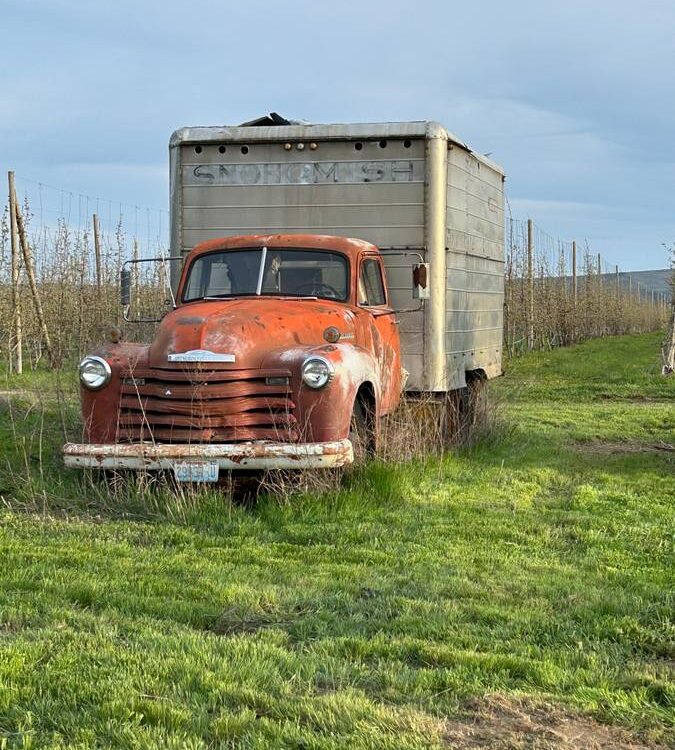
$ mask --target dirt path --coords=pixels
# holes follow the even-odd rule
[[[467,716],[459,720],[448,722],[445,739],[448,748],[459,750],[477,750],[482,747],[494,750],[666,750],[664,745],[649,743],[620,728],[601,724],[592,719],[555,706],[526,699],[515,699],[496,695],[467,703]]]

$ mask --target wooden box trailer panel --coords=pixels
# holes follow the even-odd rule
[[[479,371],[490,378],[501,372],[503,285],[503,171],[486,158],[476,154],[436,122],[184,128],[173,133],[170,144],[171,228],[172,255],[186,255],[198,242],[223,236],[254,233],[318,233],[359,238],[376,244],[383,252],[392,305],[399,311],[403,364],[409,374],[407,390],[444,392],[464,385],[467,371]],[[420,301],[412,297],[411,266],[421,257],[430,264],[431,299]]]

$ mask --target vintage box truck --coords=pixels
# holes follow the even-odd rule
[[[276,118],[234,127],[191,127],[177,130],[169,140],[173,309],[163,316],[151,345],[111,341],[80,364],[85,442],[64,446],[65,463],[74,467],[174,470],[179,480],[214,480],[221,469],[309,468],[342,466],[353,461],[355,445],[366,452],[376,447],[379,419],[396,409],[402,393],[444,401],[448,395],[501,373],[504,258],[503,171],[435,122],[315,125],[282,123]],[[129,303],[128,272],[123,282],[123,303]]]

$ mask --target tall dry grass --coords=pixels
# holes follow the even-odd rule
[[[125,261],[138,257],[138,245],[126,232],[120,220],[112,234],[102,237],[100,275],[97,279],[93,237],[88,230],[74,230],[61,218],[49,235],[49,243],[38,242],[31,230],[32,214],[29,206],[25,201],[22,209],[35,266],[39,294],[53,350],[55,368],[70,364],[108,339],[110,330],[115,328],[133,340],[150,341],[155,329],[153,324],[125,323],[120,303],[119,280],[120,272]],[[133,267],[134,292],[132,315],[139,318],[156,317],[166,310],[168,273],[163,264],[141,264]],[[11,290],[11,248],[9,215],[6,207],[0,221],[0,361],[10,363],[10,348],[14,349],[12,323],[14,314]],[[33,369],[47,362],[46,352],[22,258],[20,262],[20,309],[24,366]]]

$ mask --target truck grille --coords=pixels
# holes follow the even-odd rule
[[[149,441],[183,443],[234,442],[261,440],[292,442],[298,440],[297,423],[293,413],[295,406],[290,396],[290,372],[285,370],[219,370],[210,368],[201,370],[145,368],[122,374],[121,396],[118,425],[118,441]]]

